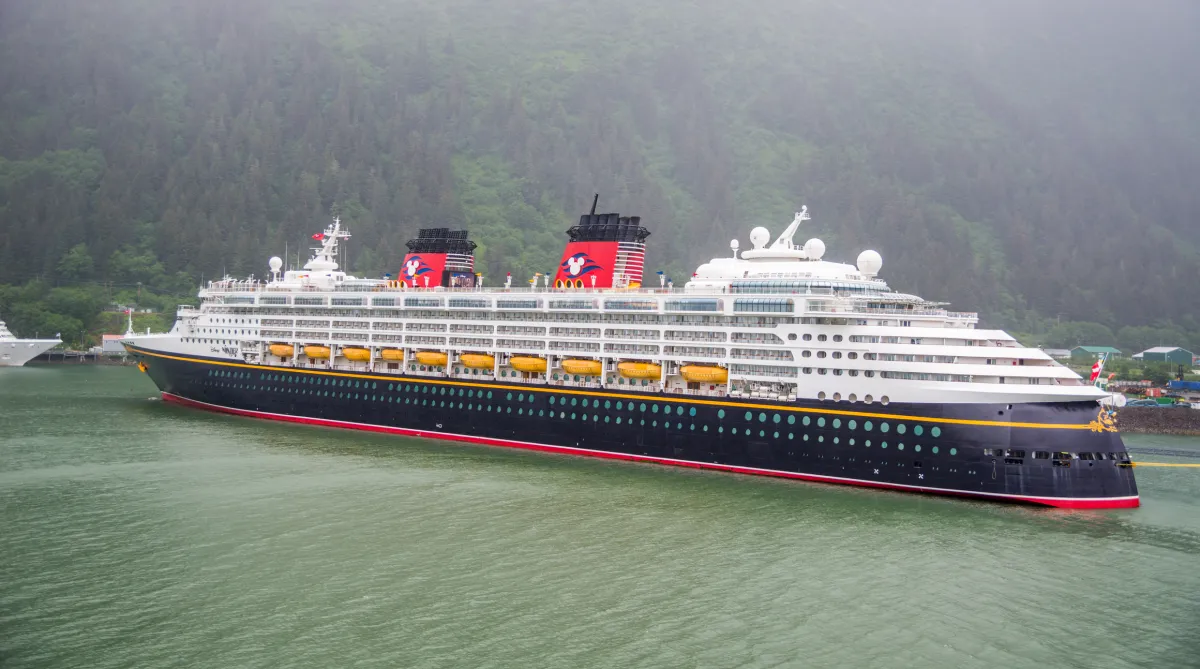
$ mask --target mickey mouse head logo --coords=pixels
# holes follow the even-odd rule
[[[420,267],[421,263],[419,260],[410,260],[406,263],[405,268],[406,274],[410,277],[414,277],[417,271]]]
[[[571,276],[578,276],[586,262],[586,256],[577,256],[568,259],[567,263],[569,266],[568,271]]]

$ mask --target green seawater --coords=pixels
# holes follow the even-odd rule
[[[1063,511],[794,482],[333,430],[224,416],[163,404],[148,378],[132,368],[51,365],[0,370],[0,667],[1081,667],[1200,667],[1200,469],[1139,468],[1142,508],[1100,512]],[[1141,460],[1200,463],[1200,439],[1127,435],[1128,448]]]

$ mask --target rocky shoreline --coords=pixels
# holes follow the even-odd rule
[[[1121,432],[1151,434],[1195,436],[1200,435],[1200,410],[1185,408],[1127,407],[1117,410],[1117,423]]]

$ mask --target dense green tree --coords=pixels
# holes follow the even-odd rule
[[[62,258],[57,265],[57,274],[60,279],[67,282],[78,282],[90,279],[94,270],[94,263],[85,243],[75,244]]]
[[[1045,336],[1045,345],[1055,348],[1072,348],[1085,345],[1098,346],[1115,346],[1117,340],[1110,328],[1097,323],[1085,322],[1064,322],[1053,327]]]

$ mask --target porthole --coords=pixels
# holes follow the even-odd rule
[[[825,418],[820,416],[817,420],[817,426],[820,427],[824,427],[826,423]]]
[[[934,454],[938,454],[939,450],[940,449],[936,446],[935,446],[931,448],[932,453]]]
[[[953,456],[954,455],[957,453],[956,448],[951,448],[949,454]]]
[[[806,426],[810,425],[811,421],[811,417],[807,416],[803,416],[802,423],[805,427]]]
[[[826,396],[826,394],[824,391],[820,391],[817,396],[819,400],[825,400]]]
[[[659,406],[657,405],[651,405],[651,412],[657,414],[659,410]]]
[[[848,441],[848,444],[852,446],[856,443],[854,438],[850,438]]]
[[[898,424],[896,428],[897,433],[902,435],[906,433],[907,429],[905,424]]]
[[[871,431],[873,428],[873,423],[870,421],[865,421],[863,426],[865,431]]]
[[[941,428],[936,426],[931,429],[931,435],[936,438],[941,436]]]
[[[553,406],[556,402],[556,398],[553,396],[552,395],[549,399],[549,403]]]
[[[873,401],[872,395],[869,394],[863,397],[864,401],[867,404],[871,404]]]
[[[611,407],[611,402],[607,400],[604,403],[604,408],[606,409],[610,409]]]
[[[615,422],[619,425],[622,423],[622,417],[617,417]]]
[[[880,443],[880,447],[884,449],[885,449],[889,446],[888,445],[886,441],[884,441]]]
[[[760,438],[763,437],[765,437],[765,432],[764,430],[760,430],[759,433]]]
[[[897,446],[897,449],[902,451],[903,449],[904,451],[904,445],[903,443],[899,443]]]
[[[646,405],[645,403],[641,403],[639,408],[642,412],[646,411]]]
[[[577,398],[573,397],[572,396],[570,404],[573,407],[577,405]]]
[[[843,341],[843,336],[839,334],[833,336],[833,341],[835,342],[839,342]]]
[[[794,434],[790,432],[786,435],[789,440],[793,440],[794,436]]]
[[[693,417],[696,416],[697,412],[696,408],[692,406],[689,410],[689,416]]]
[[[618,410],[622,410],[623,408],[623,403],[619,401],[616,404],[616,409]]]
[[[748,421],[752,420],[753,415],[751,411],[747,411],[744,416],[744,420]]]
[[[767,417],[765,413],[766,412],[760,412],[758,416],[758,420],[761,422],[765,422]]]
[[[780,433],[776,431],[776,432],[773,433],[773,437],[777,439],[780,435]]]
[[[731,428],[731,434],[735,435],[738,434],[738,431],[736,427],[735,428]]]
[[[721,408],[718,412],[718,418],[722,420],[725,416],[725,410]]]
[[[852,393],[847,397],[848,401],[853,402],[857,401],[857,396],[853,393]],[[856,373],[852,370],[851,369],[852,374],[850,375],[855,375]]]
[[[880,398],[880,400],[881,404],[887,406],[890,402],[889,397],[885,395]]]
[[[921,452],[922,447],[919,445],[915,445],[914,447],[914,451],[919,453],[920,452]]]
[[[822,342],[827,340],[827,335],[823,334],[819,334],[817,338],[818,341],[822,341]]]
[[[841,400],[841,396],[839,392],[835,392],[833,395],[833,400],[835,401],[839,401]],[[835,370],[836,371],[834,372],[839,371],[841,370]]]
[[[665,415],[669,415],[671,410],[671,406],[665,404],[663,405],[662,406],[662,410],[664,414]]]
[[[782,418],[779,414],[774,414],[772,419],[775,424],[779,424],[781,422]]]
[[[848,421],[848,429],[853,430],[857,429],[857,422],[853,419]]]
[[[924,430],[922,426],[920,425],[916,425],[913,429],[915,435],[920,436],[923,434]]]
[[[809,441],[809,437],[810,438],[808,434],[804,434],[803,436],[803,440],[805,441]]]
[[[832,425],[835,429],[841,427],[841,420],[836,418],[832,420]]]
[[[788,424],[791,425],[795,424],[795,416],[793,415],[789,415],[787,419]]]
[[[823,443],[824,441],[824,437],[823,435],[819,435],[818,437],[818,441],[819,443]]]
[[[810,334],[804,334],[803,336],[803,340],[806,341],[811,341],[812,339],[812,335]]]
[[[880,432],[885,433],[889,432],[890,428],[889,424],[886,422],[881,422],[880,427]]]

